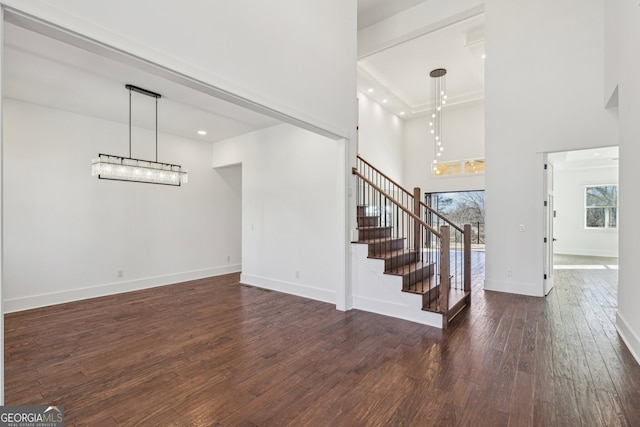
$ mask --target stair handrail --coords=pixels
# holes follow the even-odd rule
[[[413,199],[414,195],[406,189],[377,168],[369,162],[359,155],[357,155],[357,159],[361,161],[377,173],[394,185],[399,189],[405,193],[409,198]],[[420,205],[430,212],[434,214],[446,223],[450,225],[458,231],[460,232],[464,232],[463,228],[456,224],[439,212],[420,200]]]
[[[432,233],[439,238],[441,238],[441,233],[429,225],[422,219],[413,212],[405,207],[400,203],[396,199],[366,177],[358,171],[356,167],[352,167],[352,173],[360,178],[402,210],[421,225],[427,229]]]
[[[413,197],[412,193],[411,193],[402,186],[388,176],[359,155],[357,155],[357,159],[361,161],[371,168],[374,171],[380,175],[401,190],[408,195],[408,196]]]

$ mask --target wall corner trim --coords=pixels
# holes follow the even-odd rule
[[[640,364],[640,338],[635,334],[618,310],[616,314],[616,328],[618,333],[628,348],[631,353],[638,364]]]

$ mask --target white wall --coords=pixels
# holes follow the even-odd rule
[[[585,187],[589,185],[618,184],[618,167],[602,167],[602,168],[574,169],[564,169],[554,168],[554,209],[557,214],[554,223],[554,236],[557,240],[554,247],[554,253],[565,254],[618,257],[618,229],[586,229],[584,221]]]
[[[384,108],[379,104],[364,94],[358,92],[359,106],[359,117],[358,152],[363,158],[399,184],[403,185],[403,168],[404,164],[403,151],[404,121]]]
[[[231,272],[240,270],[240,174],[229,170],[221,174],[213,170],[209,161],[211,144],[159,134],[160,160],[184,165],[189,170],[189,184],[179,187],[100,180],[91,176],[90,160],[100,153],[128,155],[128,126],[13,100],[4,99],[3,165],[4,169],[3,206],[4,223],[3,284],[5,311],[13,311]],[[133,145],[144,158],[153,158],[153,145],[137,144],[134,138]],[[153,141],[153,132],[148,132],[147,141]],[[143,137],[144,131],[138,130],[135,135]],[[123,270],[123,277],[118,277],[117,270]]]
[[[618,145],[617,125],[615,112],[605,110],[603,100],[604,86],[604,2],[600,0],[580,0],[521,2],[505,0],[485,0],[485,45],[487,57],[485,62],[486,154],[486,235],[499,237],[487,239],[486,276],[485,285],[486,289],[541,296],[543,285],[543,152]],[[521,224],[525,226],[525,232],[518,231]],[[509,269],[513,277],[506,277]],[[621,146],[621,158],[625,155]]]
[[[640,236],[640,225],[637,220],[640,209],[640,200],[637,196],[636,183],[640,182],[640,169],[637,165],[637,160],[640,155],[638,144],[640,137],[640,121],[637,116],[640,109],[640,58],[637,54],[640,49],[640,8],[637,2],[629,0],[607,0],[606,52],[610,52],[611,62],[605,62],[605,69],[609,90],[616,82],[619,92],[620,159],[619,163],[620,195],[620,213],[619,224],[622,231],[619,237],[619,271],[617,328],[637,360],[640,361],[640,311],[637,306],[640,299],[640,287],[638,281],[640,270],[638,243]]]
[[[344,144],[289,125],[283,124],[213,144],[213,166],[217,168],[242,163],[242,282],[253,285],[329,302],[336,303],[338,289],[344,286],[345,228],[345,202],[341,195],[345,184],[341,173]]]
[[[447,191],[480,190],[484,189],[484,174],[472,175],[434,177],[431,171],[431,166],[434,158],[433,139],[429,132],[428,117],[420,117],[405,121],[404,156],[404,181],[412,187],[419,186],[423,192],[440,192]],[[485,158],[484,123],[484,104],[480,101],[447,108],[443,116],[443,140],[445,144],[445,150],[440,158],[441,161],[447,161],[480,158]]]
[[[445,191],[478,190],[484,189],[484,174],[446,177],[433,177],[430,168],[434,156],[432,137],[429,133],[427,116],[404,120],[389,112],[366,95],[359,93],[359,136],[358,153],[379,169],[411,191],[417,185],[424,191],[438,192]],[[443,128],[446,136],[447,145],[442,157],[442,161],[484,158],[484,103],[477,101],[447,108],[444,118]]]
[[[603,99],[605,103],[611,102],[612,95],[616,94],[620,77],[619,69],[626,65],[619,62],[625,49],[622,47],[626,45],[624,39],[626,32],[630,30],[624,25],[618,25],[621,23],[620,14],[621,6],[625,3],[619,3],[608,0],[605,0],[605,28],[604,65],[605,77]],[[613,102],[617,107],[617,95]]]
[[[164,66],[233,94],[344,137],[355,135],[356,77],[355,68],[356,46],[356,0],[274,0],[270,1],[240,0],[221,2],[158,0],[151,2],[120,0],[45,0],[26,2],[22,0],[3,0],[2,3],[150,61]]]

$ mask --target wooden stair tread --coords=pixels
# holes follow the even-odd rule
[[[465,292],[464,290],[451,288],[449,296],[449,311],[450,311],[457,305],[464,301],[466,297],[470,295],[470,292],[468,291]]]
[[[377,238],[365,239],[356,241],[355,243],[370,244],[374,244],[387,243],[396,242],[401,240],[405,240],[405,238],[382,237],[381,237],[375,237]]]
[[[433,265],[435,264],[423,261],[419,261],[413,263],[405,264],[398,267],[393,270],[385,271],[385,274],[403,276],[403,275],[413,273]],[[430,276],[434,275],[432,273]],[[424,277],[429,277],[428,275]]]
[[[420,295],[424,295],[430,291],[436,289],[437,285],[432,284],[429,280],[425,287],[425,282],[417,282],[413,284],[409,287],[400,289],[402,292],[415,294]]]
[[[449,320],[456,316],[462,309],[466,304],[465,300],[472,294],[468,291],[459,290],[451,288],[449,296],[449,302],[448,315],[450,315]],[[433,308],[432,310],[428,307],[423,307],[423,310],[438,313],[440,313],[439,309]],[[424,293],[418,292],[409,292],[411,293],[422,294]]]
[[[432,288],[420,289],[401,289],[402,292],[414,294],[418,295],[422,295],[426,294],[429,290],[430,289],[434,289],[434,287],[430,287]]]
[[[413,251],[409,250],[398,249],[394,250],[389,250],[384,252],[384,253],[376,255],[369,255],[368,258],[373,259],[387,260],[397,256],[407,255],[412,253]]]

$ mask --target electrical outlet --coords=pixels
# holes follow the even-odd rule
[[[120,269],[121,270],[117,270],[117,276],[118,278],[122,278],[124,275],[124,271]]]
[[[298,279],[299,279],[300,275],[299,271],[295,271],[295,278]]]
[[[229,254],[227,257],[227,262],[230,262],[231,258]]]
[[[507,278],[508,277],[512,277],[512,271],[511,269],[507,269],[505,274]]]

